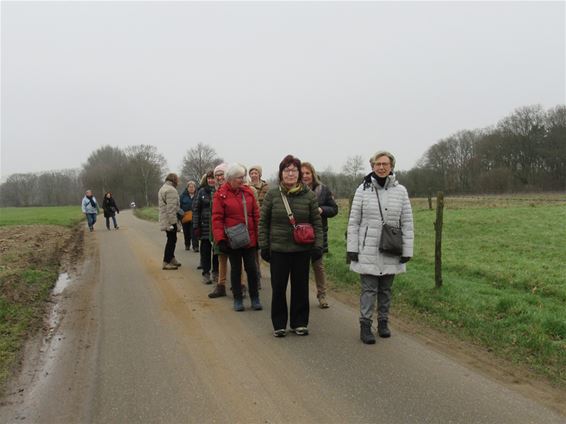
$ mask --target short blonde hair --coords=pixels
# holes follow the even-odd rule
[[[383,151],[378,151],[371,156],[369,160],[370,165],[373,167],[379,157],[386,156],[390,159],[392,170],[395,166],[395,157],[390,152],[382,150]]]

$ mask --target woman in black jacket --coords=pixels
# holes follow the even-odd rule
[[[110,218],[112,218],[113,224],[115,229],[118,231],[119,227],[117,224],[116,215],[119,211],[111,192],[107,192],[104,197],[102,205],[104,215],[106,222],[106,226],[108,230],[111,230],[110,225]]]
[[[312,164],[308,162],[303,162],[301,166],[302,182],[310,188],[316,195],[322,222],[323,236],[323,252],[328,253],[328,239],[327,235],[328,229],[328,219],[337,215],[338,211],[338,207],[335,201],[332,193],[328,187],[321,183]],[[329,307],[326,297],[326,279],[322,257],[317,260],[312,260],[312,265],[315,277],[317,292],[317,296],[320,308],[324,309]]]
[[[218,256],[213,254],[211,229],[212,199],[215,189],[215,179],[213,171],[208,171],[201,181],[201,187],[194,199],[192,204],[193,216],[193,229],[195,240],[200,240],[200,257],[204,284],[212,284],[212,280],[211,271],[218,274]]]

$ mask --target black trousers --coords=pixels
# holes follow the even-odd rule
[[[185,247],[190,249],[191,245],[191,240],[193,248],[198,247],[198,241],[194,239],[192,221],[188,221],[190,222],[184,223],[182,224],[183,230]]]
[[[258,298],[258,279],[256,257],[256,248],[247,248],[249,249],[244,248],[232,250],[228,255],[230,263],[231,269],[230,273],[232,290],[234,299],[242,299],[241,270],[243,259],[244,268],[247,275],[250,298]]]
[[[291,253],[271,252],[270,268],[272,291],[271,317],[274,330],[286,328],[288,316],[288,311],[286,295],[288,281],[290,275],[291,288],[290,311],[290,328],[304,327],[308,326],[309,316],[309,278],[310,252],[295,252]]]
[[[174,229],[170,231],[166,231],[167,242],[166,242],[163,261],[167,263],[171,262],[175,254],[174,255],[177,239],[177,226],[175,223]]]
[[[201,239],[200,248],[200,254],[202,270],[203,275],[212,272],[218,272],[219,267],[218,262],[218,255],[213,254],[213,250],[212,243],[209,239]]]

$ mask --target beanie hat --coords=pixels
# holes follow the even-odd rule
[[[222,163],[215,167],[214,171],[214,175],[215,175],[219,172],[225,173],[228,167],[228,164],[224,162],[222,162]]]
[[[250,173],[253,169],[254,170],[258,171],[260,178],[262,175],[262,167],[259,165],[254,165],[250,167],[249,171]]]

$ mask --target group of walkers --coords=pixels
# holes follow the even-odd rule
[[[170,173],[159,191],[159,218],[161,230],[166,232],[167,239],[162,266],[163,270],[175,270],[181,266],[174,255],[177,233],[183,228],[185,248],[199,253],[203,284],[215,284],[209,298],[219,298],[227,295],[226,285],[229,261],[230,265],[230,281],[234,311],[245,311],[244,300],[248,291],[252,310],[263,310],[260,299],[261,279],[261,259],[269,264],[272,290],[271,317],[275,337],[286,337],[288,323],[291,331],[298,335],[309,335],[309,270],[313,268],[320,308],[328,309],[323,254],[328,252],[328,219],[338,214],[338,207],[329,188],[321,183],[313,165],[288,154],[279,165],[277,187],[270,187],[262,178],[262,167],[253,165],[248,171],[243,165],[222,163],[203,175],[199,183],[190,180],[180,197],[177,192],[178,176]],[[390,337],[391,333],[388,324],[394,275],[405,271],[407,263],[413,255],[413,218],[407,191],[396,179],[394,172],[395,158],[390,152],[379,151],[370,158],[371,172],[366,175],[353,196],[347,230],[347,258],[351,270],[361,275],[360,311],[360,339],[367,344],[374,344],[376,340],[372,331],[373,313],[377,299],[378,336]],[[402,231],[400,251],[392,254],[380,248],[384,225]],[[290,303],[287,302],[287,287],[290,282]]]
[[[88,227],[90,232],[94,232],[94,226],[97,220],[97,215],[101,212],[92,190],[87,190],[81,204],[82,210],[86,217]],[[111,218],[115,230],[119,229],[116,218],[116,214],[119,214],[119,210],[113,197],[111,192],[107,192],[104,196],[102,206],[103,211],[106,222],[106,226],[109,231],[111,230],[110,225],[110,220]]]

